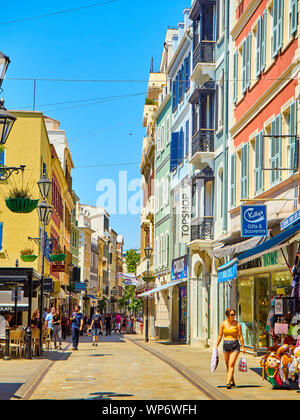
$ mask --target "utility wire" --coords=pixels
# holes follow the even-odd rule
[[[41,15],[25,18],[14,20],[4,22],[0,22],[0,25],[5,25],[35,20],[47,17],[70,13],[90,8],[92,8],[112,3],[113,3],[119,0],[107,0],[107,1],[96,3],[86,6],[79,7],[77,8],[69,9],[61,11],[53,12]]]

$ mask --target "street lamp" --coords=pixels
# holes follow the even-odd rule
[[[42,321],[42,315],[44,310],[43,305],[44,305],[43,301],[44,289],[44,264],[46,244],[45,230],[47,225],[49,224],[52,213],[52,206],[48,204],[45,200],[48,196],[50,190],[47,186],[46,181],[45,183],[46,177],[44,174],[42,178],[38,183],[38,184],[43,200],[42,202],[38,204],[37,208],[39,219],[42,224],[42,234],[41,238],[42,250],[42,262],[41,275],[40,298],[40,353],[42,356],[42,334],[43,330]]]
[[[43,174],[42,178],[37,182],[43,200],[45,200],[49,198],[50,189],[52,184],[50,180],[48,178],[46,174]]]
[[[73,285],[71,284],[73,280],[73,274],[74,264],[71,262],[69,265],[69,322],[68,335],[72,334],[71,333],[71,325],[70,321],[71,313],[71,295],[72,287]]]
[[[6,72],[8,67],[10,63],[10,61],[9,57],[4,54],[0,51],[0,89],[2,84],[2,83],[5,77]]]
[[[87,286],[89,282],[89,281],[87,278],[84,282],[86,287],[85,288],[85,297],[84,295],[82,299],[84,300],[85,304],[84,303],[85,311],[85,316],[87,316],[87,302],[89,299],[89,297],[87,295]]]
[[[150,261],[152,254],[152,249],[149,245],[143,249],[147,260],[147,275],[146,280],[144,277],[144,281],[145,279],[147,283],[147,290],[148,288],[148,284],[150,279],[149,277]],[[146,299],[146,313],[145,332],[145,342],[147,342],[149,341],[148,330],[148,298],[149,296],[147,294]]]
[[[13,126],[14,122],[16,121],[16,117],[15,117],[8,112],[4,106],[4,101],[2,98],[0,101],[0,145],[4,145],[5,144]],[[1,80],[0,78],[0,82],[1,84]]]

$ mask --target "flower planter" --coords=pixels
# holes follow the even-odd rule
[[[66,258],[66,254],[51,254],[50,256],[50,260],[54,262],[56,261],[57,263],[57,261],[61,262],[65,260]]]
[[[25,198],[15,198],[13,199],[9,198],[5,200],[6,204],[6,205],[12,212],[17,213],[31,213],[37,207],[39,200],[32,200],[29,198],[23,199]]]
[[[20,258],[21,258],[23,262],[34,262],[37,258],[37,256],[35,255],[21,255]]]

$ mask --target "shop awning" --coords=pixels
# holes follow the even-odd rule
[[[158,287],[143,293],[138,295],[137,297],[145,297],[150,295],[154,293],[157,293],[163,290],[165,290],[169,288],[173,287],[180,284],[180,283],[188,281],[186,280],[188,279],[184,279],[176,281],[175,281],[159,286]]]
[[[288,245],[300,237],[300,222],[270,239],[257,246],[252,249],[241,254],[237,258],[240,263],[244,263],[252,260],[268,253],[284,247]]]
[[[243,252],[253,248],[265,241],[265,237],[254,237],[247,240],[241,241],[237,243],[230,245],[214,248],[212,252],[213,257],[220,258]]]
[[[218,283],[226,282],[232,280],[237,277],[237,272],[238,264],[246,263],[247,262],[284,247],[288,245],[299,238],[300,238],[300,222],[290,228],[284,231],[272,238],[244,252],[239,255],[234,259],[228,263],[218,268]]]
[[[87,296],[92,299],[95,300],[100,299],[98,297],[91,295],[88,294]]]
[[[236,258],[234,259],[228,263],[218,268],[218,283],[222,283],[230,281],[236,278],[237,276],[237,271],[238,259]]]

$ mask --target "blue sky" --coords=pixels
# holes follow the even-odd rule
[[[121,0],[99,6],[22,22],[6,23],[13,21],[96,4],[98,0],[53,0],[49,2],[15,0],[1,7],[0,28],[0,50],[10,57],[11,63],[7,73],[7,79],[2,86],[7,109],[32,109],[33,99],[33,81],[10,80],[10,78],[39,78],[87,80],[138,80],[144,82],[62,82],[38,81],[36,92],[36,109],[60,121],[62,127],[66,132],[76,169],[72,172],[74,189],[83,203],[95,205],[101,193],[95,190],[98,182],[105,178],[114,180],[118,191],[119,183],[119,171],[127,171],[128,182],[140,178],[139,165],[145,130],[142,125],[142,117],[152,56],[154,60],[154,71],[158,71],[165,36],[167,28],[177,26],[178,22],[183,20],[183,9],[190,7],[191,0],[155,0],[147,1],[133,0],[129,1]],[[124,236],[126,248],[140,247],[139,215],[123,214],[111,215],[111,227]],[[113,166],[83,168],[83,166],[103,165],[118,164]],[[104,98],[125,96],[109,102]],[[87,99],[98,103],[90,104]],[[129,192],[128,197],[132,196],[133,192]]]

